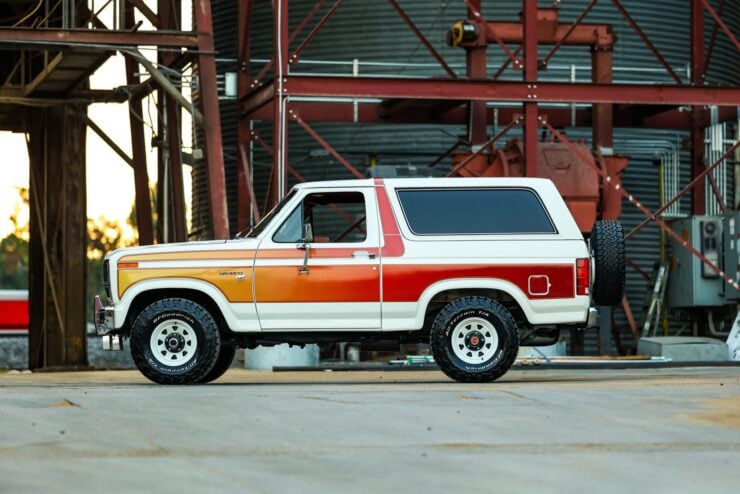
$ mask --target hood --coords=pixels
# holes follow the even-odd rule
[[[256,249],[258,244],[258,240],[253,238],[239,238],[241,239],[227,240],[197,241],[176,243],[169,243],[144,246],[137,246],[118,249],[107,254],[105,258],[114,261],[124,256],[150,254],[156,254],[195,251],[205,251],[240,250],[244,249],[249,250]]]

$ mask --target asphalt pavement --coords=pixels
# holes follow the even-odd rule
[[[547,493],[733,493],[740,484],[740,368],[512,371],[496,384],[456,384],[438,372],[297,372],[279,373],[232,370],[213,385],[166,387],[150,384],[135,371],[71,373],[0,373],[0,493],[83,492],[125,492],[372,493],[405,492],[421,493],[508,492]]]

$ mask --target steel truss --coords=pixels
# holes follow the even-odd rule
[[[160,241],[184,241],[187,237],[182,171],[182,130],[179,116],[181,107],[191,113],[199,128],[203,129],[205,156],[208,173],[212,234],[216,238],[227,238],[229,234],[222,149],[210,0],[193,0],[192,10],[197,28],[193,32],[181,31],[181,1],[158,0],[154,9],[141,0],[110,0],[96,12],[90,11],[86,2],[76,5],[75,20],[66,27],[48,25],[49,13],[41,23],[26,27],[0,27],[0,49],[43,54],[45,63],[33,81],[24,80],[23,75],[32,69],[22,54],[17,68],[0,89],[0,103],[28,106],[55,106],[70,101],[128,102],[130,106],[130,121],[132,152],[131,157],[94,122],[88,118],[88,126],[134,169],[137,223],[140,244],[152,244],[157,236]],[[72,91],[65,91],[54,85],[52,92],[49,82],[55,80],[55,69],[68,74],[70,69],[62,64],[77,53],[75,70],[81,71],[75,84],[81,83],[100,65],[116,51],[125,56],[127,85],[125,94],[113,90],[91,91],[74,87]],[[154,232],[142,113],[142,99],[155,90],[159,92],[157,100],[159,151],[158,232]],[[182,95],[178,73],[191,64],[196,64],[198,71],[198,106]],[[120,17],[115,27],[109,27],[98,15],[106,8],[113,8]],[[143,15],[157,29],[152,31],[140,30],[136,15]],[[156,64],[140,53],[140,47],[155,47],[157,51]],[[144,81],[140,75],[140,64],[150,76]]]
[[[719,107],[720,120],[735,119],[740,102],[740,87],[712,87],[704,84],[718,35],[725,35],[740,52],[738,41],[722,18],[723,4],[716,11],[707,0],[690,0],[687,11],[692,24],[686,40],[691,49],[691,78],[687,81],[677,74],[619,0],[600,0],[613,5],[672,80],[673,84],[616,84],[612,82],[612,48],[615,41],[609,25],[586,25],[584,21],[599,0],[584,1],[584,9],[572,24],[559,24],[552,33],[542,26],[558,21],[553,9],[538,9],[537,0],[522,0],[522,23],[489,22],[483,17],[480,0],[460,0],[461,13],[467,10],[467,22],[478,30],[474,39],[459,39],[457,45],[466,50],[466,77],[461,77],[433,47],[396,0],[388,2],[444,71],[445,78],[416,79],[291,75],[288,67],[299,62],[302,52],[343,4],[343,0],[336,0],[292,53],[291,44],[319,13],[326,2],[320,0],[291,34],[288,29],[289,0],[274,0],[273,58],[252,78],[250,26],[254,0],[240,1],[239,24],[239,144],[240,148],[239,183],[239,228],[247,227],[259,213],[255,206],[253,185],[248,177],[250,149],[254,140],[272,152],[273,164],[267,205],[271,205],[286,191],[287,175],[292,170],[287,158],[288,121],[295,121],[357,177],[362,174],[308,126],[311,121],[422,123],[468,123],[468,140],[457,142],[434,162],[438,163],[465,143],[477,150],[469,159],[491,147],[502,133],[489,140],[486,131],[492,111],[485,102],[520,102],[522,109],[496,108],[499,123],[506,126],[503,133],[518,125],[523,126],[527,176],[537,176],[537,142],[539,129],[546,128],[558,140],[569,146],[569,140],[554,128],[591,121],[595,154],[612,147],[613,125],[691,129],[692,182],[667,204],[691,192],[693,214],[704,213],[705,179],[711,178],[710,171],[720,164],[704,163],[704,129],[709,123],[709,106]],[[544,69],[554,54],[564,45],[591,46],[594,79],[592,83],[540,82],[538,71]],[[603,176],[603,180],[619,192],[646,215],[646,219],[629,237],[651,221],[675,238],[676,234],[659,217],[661,210],[650,212],[613,177]],[[493,76],[486,71],[486,51],[489,44],[504,51],[506,61]],[[274,121],[272,146],[251,131],[251,120]],[[543,107],[549,103],[592,103],[592,113]],[[737,289],[738,283],[685,242],[681,243]],[[506,70],[523,71],[522,82],[498,81]],[[707,44],[705,40],[705,12],[712,18],[714,28]],[[552,46],[544,60],[537,59],[538,43]],[[436,101],[440,111],[413,105],[421,100]],[[357,105],[345,99],[372,98],[368,103]],[[275,76],[264,79],[271,68]],[[691,112],[678,111],[690,106]]]

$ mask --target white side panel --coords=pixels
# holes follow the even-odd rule
[[[354,330],[365,330],[378,327],[378,303],[334,303],[263,303],[259,304],[263,330],[271,330],[300,331],[326,330],[331,331]]]
[[[589,296],[579,296],[568,299],[555,299],[529,300],[521,290],[514,285],[503,280],[472,278],[447,280],[433,284],[424,292],[418,303],[396,302],[383,302],[383,331],[417,330],[423,327],[426,308],[433,297],[442,292],[450,290],[469,289],[491,289],[503,291],[511,295],[523,310],[528,321],[533,325],[585,323],[588,315]]]

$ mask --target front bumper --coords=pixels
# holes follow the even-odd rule
[[[99,296],[96,295],[94,301],[95,327],[97,335],[106,335],[115,329],[114,320],[114,307],[111,305],[104,306]]]

